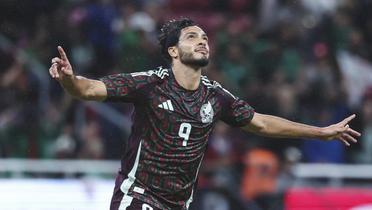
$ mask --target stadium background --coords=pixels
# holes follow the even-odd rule
[[[372,1],[365,0],[133,0],[2,0],[0,6],[0,210],[26,209],[107,209],[114,184],[114,177],[130,127],[131,106],[123,104],[107,104],[77,101],[65,94],[57,82],[51,79],[48,74],[51,58],[57,56],[56,45],[62,45],[67,52],[76,74],[94,78],[113,73],[149,70],[163,64],[155,35],[164,21],[182,16],[192,18],[205,29],[210,39],[212,60],[204,73],[211,79],[216,80],[236,95],[248,101],[258,112],[276,115],[300,122],[321,126],[337,122],[353,112],[358,116],[350,125],[363,134],[357,144],[347,147],[338,142],[323,143],[317,140],[272,139],[246,134],[219,123],[212,137],[199,177],[199,189],[192,209],[210,210],[247,209],[259,210],[302,209],[372,209],[372,74]]]

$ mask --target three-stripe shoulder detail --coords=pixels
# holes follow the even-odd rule
[[[209,80],[207,77],[202,75],[201,78],[202,83],[208,88],[214,88],[221,87],[221,86],[218,82]]]
[[[161,79],[163,79],[167,76],[169,76],[169,70],[166,68],[159,67],[155,70],[151,70],[142,72],[137,72],[131,73],[132,78],[133,77],[140,76],[150,76],[155,75]]]
[[[229,95],[235,99],[237,99],[237,97],[235,96],[230,92],[224,88],[216,81],[211,81],[205,76],[201,76],[201,80],[204,85],[208,88],[212,88],[215,89],[219,88]]]

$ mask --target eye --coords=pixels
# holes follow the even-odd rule
[[[208,37],[206,36],[204,36],[203,39],[207,41],[208,41]]]
[[[187,39],[191,39],[195,38],[195,35],[193,34],[189,34],[187,37]]]

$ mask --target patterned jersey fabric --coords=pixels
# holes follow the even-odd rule
[[[134,104],[135,109],[132,117],[133,121],[132,130],[122,159],[121,172],[124,176],[120,189],[126,194],[149,203],[161,209],[187,209],[192,199],[198,172],[206,147],[208,138],[216,122],[220,119],[232,126],[238,127],[248,125],[254,114],[254,110],[244,101],[234,96],[226,90],[217,82],[208,80],[205,76],[201,76],[201,81],[197,90],[191,91],[185,89],[178,84],[171,70],[159,67],[155,70],[125,74],[110,75],[100,79],[106,86],[108,94],[106,101],[129,102]]]

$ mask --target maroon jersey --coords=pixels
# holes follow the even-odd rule
[[[197,175],[206,147],[208,138],[216,122],[220,119],[232,126],[243,126],[248,124],[253,117],[254,111],[246,102],[234,96],[222,87],[217,82],[208,80],[205,76],[201,76],[201,81],[197,90],[191,91],[185,89],[178,84],[171,70],[159,67],[158,69],[145,72],[139,72],[128,74],[119,74],[107,76],[100,79],[105,83],[108,94],[107,101],[130,102],[134,104],[135,110],[132,117],[133,121],[132,130],[122,161],[121,173],[124,177],[120,187],[121,191],[126,195],[142,200],[161,209],[187,209],[192,200]]]

